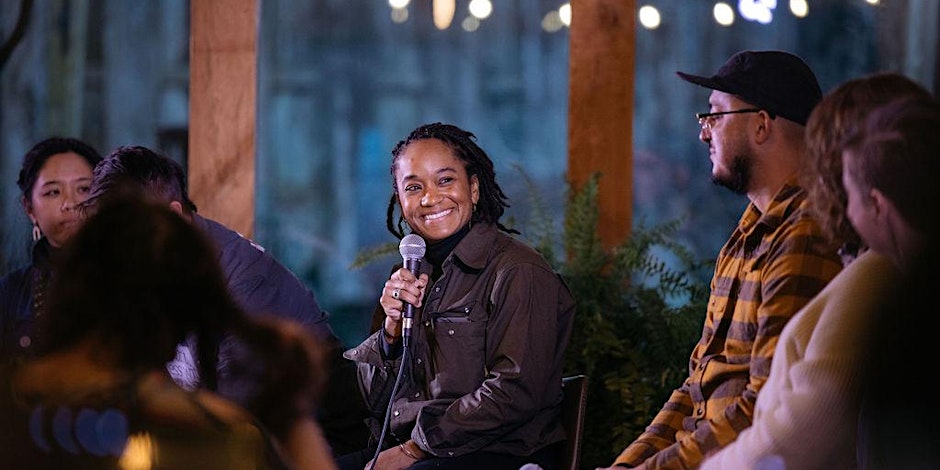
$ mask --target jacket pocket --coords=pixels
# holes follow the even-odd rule
[[[436,373],[434,381],[439,388],[442,397],[457,397],[471,392],[479,387],[485,376],[486,317],[477,313],[477,308],[482,308],[477,302],[469,305],[459,306],[434,315],[433,342],[434,348],[433,353]]]

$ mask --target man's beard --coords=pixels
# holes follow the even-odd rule
[[[724,176],[713,174],[712,179],[713,184],[723,186],[735,193],[741,195],[746,195],[747,193],[751,177],[751,161],[749,157],[743,154],[736,154],[733,158],[729,170],[729,174]]]

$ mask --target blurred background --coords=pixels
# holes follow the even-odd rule
[[[361,250],[396,241],[385,229],[386,204],[391,193],[390,152],[395,143],[420,124],[436,121],[451,122],[472,132],[497,165],[497,177],[513,203],[508,221],[525,235],[533,196],[542,199],[561,223],[567,188],[568,27],[572,21],[570,5],[560,0],[453,0],[454,16],[448,23],[434,15],[433,0],[259,0],[257,153],[254,239],[307,283],[347,344],[357,344],[365,335],[369,316],[395,255],[355,270],[349,266]],[[652,225],[681,218],[679,240],[702,258],[714,258],[747,201],[709,183],[710,165],[693,113],[707,111],[708,91],[677,79],[675,70],[710,75],[732,54],[743,49],[784,49],[801,55],[815,69],[824,92],[850,78],[880,70],[901,71],[936,93],[940,2],[929,0],[637,0],[633,183],[634,225]],[[119,145],[145,145],[162,151],[187,166],[190,6],[186,0],[3,0],[0,10],[0,157],[0,272],[28,263],[31,227],[21,207],[15,183],[22,156],[35,142],[53,135],[80,137],[106,154]],[[22,10],[30,12],[22,30],[16,28]]]

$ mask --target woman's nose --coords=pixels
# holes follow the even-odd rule
[[[426,191],[421,200],[421,204],[425,206],[432,206],[439,202],[440,196],[438,192],[432,189]]]
[[[69,211],[74,210],[78,203],[80,199],[75,195],[70,194],[66,191],[63,195],[63,199],[61,209],[63,211]]]

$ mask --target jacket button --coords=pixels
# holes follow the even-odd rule
[[[400,411],[398,410],[397,410],[393,413],[395,417],[396,415],[396,417],[400,415]]]
[[[450,330],[448,330],[448,335],[453,336],[455,333],[456,332],[452,329]]]

